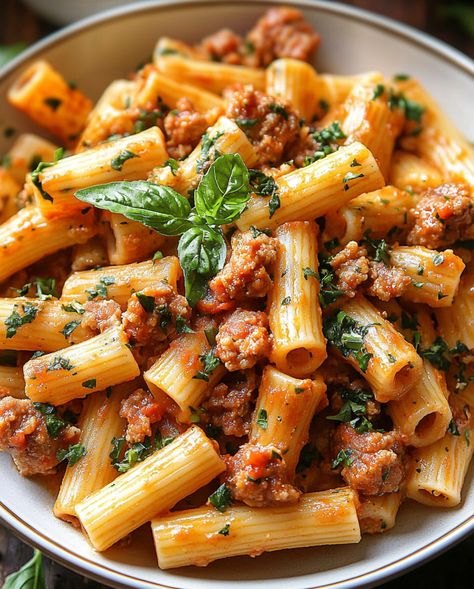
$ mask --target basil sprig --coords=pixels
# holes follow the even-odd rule
[[[195,208],[192,209],[187,199],[170,187],[143,181],[118,182],[89,187],[74,193],[77,198],[99,208],[122,214],[126,217],[152,228],[163,235],[181,235],[178,246],[178,255],[185,277],[185,290],[188,301],[193,306],[204,295],[207,283],[224,265],[226,257],[226,245],[220,226],[231,222],[239,217],[245,208],[250,197],[249,173],[239,154],[226,154],[217,158],[203,177],[194,193]]]

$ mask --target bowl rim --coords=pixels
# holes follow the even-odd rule
[[[175,586],[140,579],[126,573],[120,572],[82,556],[46,536],[16,514],[0,500],[0,522],[12,531],[25,542],[39,549],[49,557],[80,574],[115,587],[129,587],[139,589],[181,589]],[[291,0],[291,6],[298,8],[314,9],[360,22],[399,38],[410,44],[432,52],[438,57],[464,73],[474,77],[474,60],[448,44],[410,26],[360,8],[323,0]],[[106,10],[80,20],[38,41],[0,69],[0,81],[17,71],[32,58],[41,56],[43,52],[78,34],[101,26],[105,23],[123,19],[134,14],[173,9],[185,10],[194,6],[206,6],[216,4],[230,4],[225,0],[143,0],[138,2]],[[407,572],[435,557],[474,532],[474,514],[449,531],[415,551],[391,563],[341,581],[311,586],[304,589],[354,589],[362,586],[369,588]],[[238,5],[264,6],[290,3],[283,0],[239,0]]]

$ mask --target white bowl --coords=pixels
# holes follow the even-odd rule
[[[245,557],[217,562],[203,569],[193,567],[168,571],[158,570],[148,529],[128,548],[115,548],[103,554],[94,552],[79,532],[53,517],[51,510],[54,499],[51,493],[35,480],[22,479],[16,472],[8,456],[1,455],[0,519],[26,541],[37,546],[51,557],[84,574],[116,587],[192,589],[281,589],[369,587],[391,576],[402,573],[441,552],[474,530],[474,495],[472,470],[465,483],[462,505],[450,510],[428,508],[409,501],[402,506],[395,529],[381,536],[365,537],[360,544],[284,551],[252,559]],[[31,130],[35,127],[21,115],[6,105],[5,94],[12,81],[29,62],[41,57],[49,60],[70,79],[75,81],[95,99],[110,81],[127,73],[150,55],[157,37],[164,34],[193,41],[225,25],[244,32],[269,5],[277,4],[278,0],[180,2],[145,2],[87,19],[60,32],[28,50],[0,73],[0,127],[12,126],[19,130]],[[347,74],[377,69],[388,75],[403,72],[420,78],[467,136],[474,140],[474,119],[472,115],[472,101],[474,94],[474,63],[465,56],[432,38],[383,18],[339,4],[302,0],[292,3],[301,9],[321,34],[323,41],[317,62],[319,71]],[[0,154],[11,141],[0,134]]]

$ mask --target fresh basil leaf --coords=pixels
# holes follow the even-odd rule
[[[217,158],[203,177],[194,195],[196,212],[209,223],[220,225],[229,223],[240,215],[245,208],[250,197],[249,174],[247,169],[239,154],[226,154]]]
[[[37,550],[35,550],[32,558],[16,572],[11,574],[7,577],[3,586],[3,589],[46,589],[43,567],[42,554]]]
[[[196,226],[187,230],[180,239],[178,246],[178,257],[185,276],[185,293],[190,305],[195,305],[200,298],[204,295],[208,279],[214,276],[224,265],[226,256],[226,247],[225,242],[221,233],[205,226]]]
[[[171,188],[166,186],[157,185],[144,181],[132,181],[130,182],[117,182],[94,186],[80,190],[74,194],[77,198],[98,208],[122,214],[129,219],[139,222],[154,229],[164,235],[178,235],[192,227],[192,222],[188,218],[191,209],[187,200],[180,194]]]

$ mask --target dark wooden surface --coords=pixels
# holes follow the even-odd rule
[[[357,6],[385,15],[420,29],[440,38],[468,54],[474,58],[474,37],[469,37],[461,22],[446,18],[446,7],[461,3],[437,0],[355,0],[347,1],[341,0],[346,4]],[[472,562],[474,551],[474,535],[432,562],[401,578],[383,585],[384,589],[397,589],[401,586],[405,589],[472,589],[474,585],[474,569]],[[34,12],[17,0],[0,0],[0,44],[8,44],[20,41],[30,44],[55,30],[54,26],[38,17]],[[27,561],[31,555],[31,548],[24,544],[11,533],[0,526],[0,585],[6,576]],[[45,565],[47,589],[105,589],[105,586],[82,577],[45,558]],[[474,7],[474,1],[470,0],[463,3]]]

